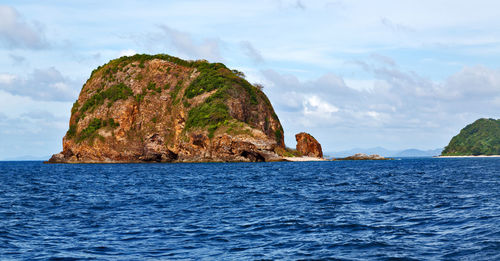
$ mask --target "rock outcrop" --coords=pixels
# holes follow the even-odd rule
[[[229,69],[221,63],[210,63],[206,61],[187,61],[167,55],[137,55],[116,59],[94,70],[82,89],[78,98],[72,107],[68,131],[63,139],[63,151],[53,156],[48,162],[55,163],[117,162],[194,162],[217,161],[269,161],[282,159],[274,152],[284,149],[283,130],[279,120],[269,100],[261,90],[247,82],[241,72]]]
[[[348,157],[336,159],[334,160],[390,160],[390,158],[386,158],[376,154],[370,155],[369,155],[362,153],[357,153],[353,155]]]
[[[322,158],[323,156],[322,149],[320,144],[314,137],[307,133],[302,132],[295,135],[295,137],[297,142],[296,149],[298,152],[304,156]]]

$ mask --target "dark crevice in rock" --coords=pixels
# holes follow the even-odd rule
[[[247,151],[243,151],[240,155],[248,159],[253,162],[265,162],[265,158],[260,154],[255,152]]]

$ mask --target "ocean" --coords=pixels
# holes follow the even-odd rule
[[[500,158],[462,159],[410,158],[390,161],[283,162],[267,163],[133,164],[44,164],[40,162],[0,162],[0,260],[260,260],[264,259],[403,260],[500,260]]]

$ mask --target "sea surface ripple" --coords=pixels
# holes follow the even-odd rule
[[[500,159],[438,159],[428,158],[377,161],[174,164],[99,164],[47,165],[40,162],[0,162],[0,260],[251,260],[274,259],[395,260],[500,260]]]

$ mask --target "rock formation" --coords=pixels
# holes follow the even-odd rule
[[[314,137],[307,133],[302,132],[295,135],[295,137],[297,142],[296,149],[298,152],[304,156],[322,158],[323,156],[322,149],[320,144]]]
[[[210,63],[206,61],[187,61],[167,55],[134,55],[113,60],[93,71],[90,77],[84,85],[71,111],[69,129],[63,139],[63,151],[53,156],[49,161],[53,163],[116,162],[192,162],[215,161],[265,161],[280,160],[280,156],[274,152],[284,149],[283,130],[279,120],[269,100],[261,90],[247,82],[241,72],[229,69],[221,63]]]

